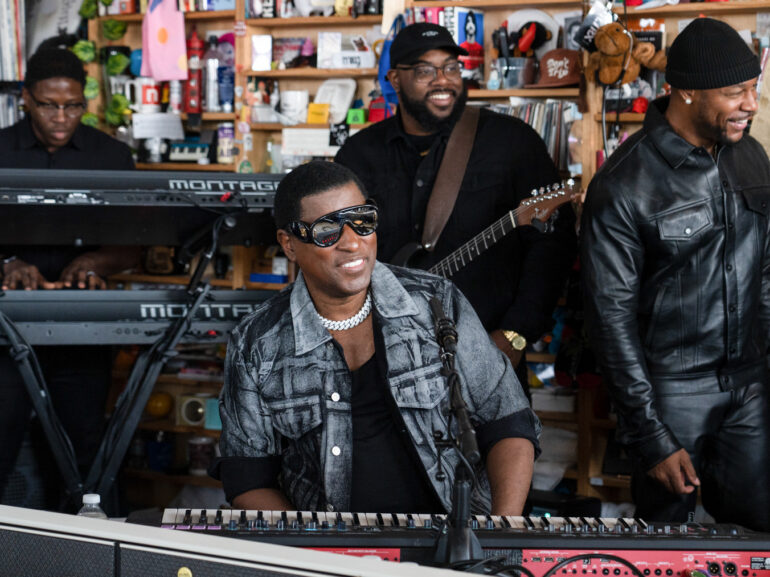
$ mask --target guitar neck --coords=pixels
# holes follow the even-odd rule
[[[481,254],[494,245],[515,229],[517,225],[515,210],[511,210],[484,230],[430,268],[429,272],[448,279]]]

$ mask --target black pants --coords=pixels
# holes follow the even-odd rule
[[[662,421],[668,426],[682,445],[689,453],[701,482],[702,501],[706,510],[720,523],[735,523],[755,530],[770,531],[770,396],[765,383],[756,383],[736,390],[708,393],[668,395],[657,399],[657,408]],[[636,515],[647,521],[686,522],[688,512],[695,510],[696,492],[689,495],[675,495],[667,491],[644,472],[639,471],[632,478],[633,497],[637,506]]]
[[[55,411],[72,442],[81,476],[86,475],[101,441],[104,423],[105,404],[110,382],[111,352],[109,347],[34,347],[41,365]],[[28,393],[15,363],[8,354],[8,348],[0,348],[0,495],[14,467],[29,423],[32,407]],[[46,489],[46,509],[57,509],[62,495],[63,483],[47,443],[35,450],[38,455],[49,455],[40,462]]]

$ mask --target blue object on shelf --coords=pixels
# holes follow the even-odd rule
[[[273,283],[284,283],[288,282],[288,276],[286,275],[271,274],[265,273],[251,273],[249,279],[250,282]]]
[[[210,430],[222,430],[222,424],[219,411],[218,398],[206,398],[204,414],[205,415],[204,428]]]

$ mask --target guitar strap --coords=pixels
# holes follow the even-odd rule
[[[479,111],[476,107],[466,106],[465,110],[451,132],[431,193],[427,207],[421,244],[426,251],[434,251],[438,239],[450,216],[456,201],[474,141],[478,123]]]

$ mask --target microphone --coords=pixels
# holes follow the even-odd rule
[[[456,354],[457,346],[457,333],[454,322],[445,316],[441,302],[437,297],[433,296],[430,300],[430,304],[433,316],[435,320],[436,334],[437,341],[444,352],[452,355]]]

